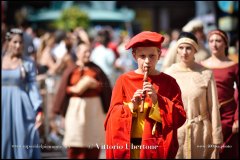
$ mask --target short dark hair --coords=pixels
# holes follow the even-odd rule
[[[189,32],[181,32],[178,38],[178,40],[182,38],[189,38],[196,42],[198,45],[198,41],[196,37],[193,33]]]
[[[106,48],[108,45],[108,44],[111,40],[111,36],[109,30],[104,28],[105,29],[103,29],[99,31],[98,32],[97,36],[98,36],[99,39],[98,39],[100,43],[104,45]]]

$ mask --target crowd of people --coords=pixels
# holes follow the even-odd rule
[[[239,158],[238,129],[239,120],[238,115],[238,101],[239,79],[238,58],[233,58],[233,54],[229,54],[230,37],[224,30],[215,29],[206,34],[201,20],[192,20],[180,29],[174,29],[171,34],[161,34],[156,32],[144,31],[132,36],[125,31],[120,32],[116,38],[114,30],[109,26],[96,30],[95,34],[90,36],[88,32],[80,27],[68,32],[59,30],[54,32],[46,31],[37,37],[30,26],[26,27],[10,28],[2,22],[2,115],[1,158],[41,158],[41,144],[65,146],[67,158],[87,159],[98,159],[102,151],[106,158],[171,158],[184,159],[197,158],[204,159]],[[234,55],[239,56],[238,40],[236,40],[236,49]]]

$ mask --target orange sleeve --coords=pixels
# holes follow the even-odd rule
[[[77,68],[78,69],[75,69],[70,77],[70,86],[77,84],[78,82],[82,77],[87,75],[88,76],[95,78],[96,76],[96,72],[95,72],[92,70],[88,68],[87,68],[82,71]]]
[[[84,76],[89,76],[95,78],[96,76],[96,72],[88,68],[85,70],[84,71],[83,77]]]
[[[81,72],[77,67],[72,73],[70,76],[70,77],[69,81],[70,79],[69,84],[70,86],[76,84],[79,80],[81,77]]]
[[[67,94],[72,95],[72,93],[69,88],[71,86],[72,86],[76,85],[83,76],[89,76],[95,79],[97,75],[97,73],[93,70],[89,68],[84,68],[84,70],[82,71],[77,68],[77,70],[76,68],[70,78],[70,85],[67,86],[66,90]],[[96,92],[95,94],[101,91],[99,90],[101,89],[100,86],[98,88],[94,89],[94,91],[92,90],[91,92]],[[93,93],[91,93],[92,96]],[[78,94],[73,94],[76,95]]]

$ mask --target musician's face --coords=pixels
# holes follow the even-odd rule
[[[145,71],[146,67],[148,67],[150,72],[153,71],[155,71],[155,67],[157,63],[160,58],[161,52],[157,47],[138,47],[134,49],[133,54],[134,57],[138,64],[138,69],[142,71],[143,72]]]

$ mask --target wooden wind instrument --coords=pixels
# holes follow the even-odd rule
[[[144,104],[146,96],[146,91],[144,91],[142,95],[141,100],[140,113],[143,113],[144,109]],[[147,82],[149,72],[149,68],[147,66],[144,73],[144,75],[143,82]]]

